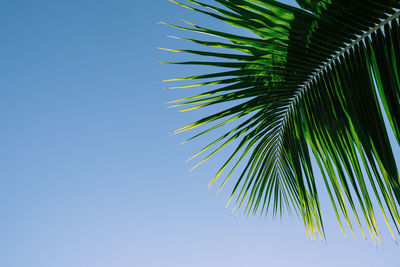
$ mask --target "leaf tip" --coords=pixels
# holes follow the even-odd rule
[[[180,39],[182,38],[170,35],[165,36],[168,38],[179,39]]]

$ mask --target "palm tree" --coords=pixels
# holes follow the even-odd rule
[[[214,50],[186,50],[162,49],[205,56],[205,61],[169,62],[174,64],[201,65],[229,68],[225,71],[170,80],[201,80],[196,83],[172,88],[218,85],[217,89],[208,90],[196,95],[173,101],[174,106],[186,106],[182,111],[206,107],[231,101],[242,100],[229,108],[208,116],[175,131],[179,133],[205,125],[211,126],[195,134],[190,140],[224,125],[232,125],[227,132],[214,140],[192,158],[211,150],[198,164],[202,163],[231,142],[236,141],[238,145],[212,179],[210,185],[224,172],[221,189],[231,176],[237,179],[228,203],[233,199],[237,209],[242,208],[244,214],[267,213],[271,208],[274,215],[294,211],[302,218],[308,237],[325,236],[315,177],[312,167],[312,157],[316,161],[322,174],[323,183],[331,200],[340,229],[345,222],[353,233],[352,216],[365,237],[368,233],[374,241],[380,241],[380,232],[376,220],[376,214],[379,209],[393,237],[399,234],[400,218],[398,210],[400,201],[400,179],[392,147],[400,145],[400,32],[399,15],[400,1],[393,0],[296,0],[301,9],[272,0],[216,0],[213,5],[191,0],[187,4],[172,1],[178,4],[248,31],[251,35],[245,36],[203,27],[187,22],[188,26],[169,25],[184,30],[219,37],[211,41],[186,38],[180,38]],[[391,145],[387,131],[392,132],[397,143]],[[214,48],[223,48],[217,53]]]

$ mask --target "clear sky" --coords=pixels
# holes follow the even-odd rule
[[[193,120],[199,113],[178,113],[172,109],[167,109],[165,103],[185,94],[162,89],[166,86],[160,80],[196,73],[193,69],[161,64],[156,62],[186,57],[157,50],[155,46],[179,48],[187,47],[186,42],[165,38],[169,34],[183,36],[179,31],[156,23],[162,21],[180,24],[181,17],[205,26],[213,21],[164,0],[139,1],[135,0],[65,0],[33,1],[16,0],[0,2],[0,267],[165,267],[322,266],[399,266],[400,247],[393,242],[386,229],[382,224],[383,247],[375,247],[371,241],[355,240],[350,236],[343,238],[331,210],[324,213],[328,242],[306,240],[301,221],[296,219],[284,221],[254,218],[243,220],[224,208],[230,188],[215,196],[216,188],[207,189],[207,185],[225,153],[189,174],[192,164],[183,161],[205,144],[204,140],[179,146],[186,136],[169,136],[169,132]],[[322,204],[330,208],[328,201],[322,196]]]

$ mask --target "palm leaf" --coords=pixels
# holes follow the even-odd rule
[[[398,210],[400,201],[400,184],[398,171],[388,132],[392,132],[397,140],[395,146],[400,145],[400,36],[399,14],[400,3],[396,0],[298,0],[299,9],[273,0],[216,0],[214,5],[188,0],[188,3],[175,3],[251,32],[248,37],[198,26],[188,22],[188,26],[169,25],[180,29],[218,37],[215,41],[185,38],[181,39],[209,48],[222,48],[221,53],[208,50],[167,50],[205,56],[205,61],[173,62],[184,65],[202,65],[229,68],[227,71],[193,76],[169,80],[201,80],[197,83],[172,88],[213,85],[220,85],[219,88],[174,101],[174,106],[184,107],[183,111],[239,100],[243,102],[194,122],[175,131],[179,133],[209,124],[214,125],[198,133],[190,139],[200,136],[224,125],[234,125],[229,131],[214,140],[193,157],[209,152],[199,165],[233,141],[238,140],[238,146],[211,180],[211,185],[226,172],[221,188],[232,177],[238,177],[229,201],[235,199],[235,209],[243,209],[245,214],[266,213],[271,209],[274,215],[294,211],[302,217],[308,237],[325,236],[315,177],[312,165],[312,157],[316,161],[322,174],[322,179],[331,200],[340,228],[346,223],[353,234],[353,217],[364,238],[369,235],[374,241],[380,241],[381,236],[376,217],[376,209],[380,210],[393,237],[399,234],[400,218]],[[389,122],[388,130],[383,120],[386,116]]]

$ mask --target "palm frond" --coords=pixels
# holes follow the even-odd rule
[[[179,38],[208,48],[222,48],[222,52],[213,52],[205,50],[173,50],[207,57],[204,61],[176,62],[172,64],[211,66],[229,68],[225,71],[170,80],[202,80],[193,84],[173,88],[211,85],[220,85],[219,88],[174,101],[175,106],[184,107],[183,111],[240,100],[244,101],[174,131],[179,133],[215,122],[213,126],[196,134],[192,139],[224,125],[234,124],[232,129],[214,140],[194,156],[210,151],[199,164],[203,162],[233,141],[239,140],[237,147],[211,180],[211,185],[226,171],[222,186],[236,173],[237,180],[228,203],[236,197],[235,209],[243,209],[245,214],[266,213],[271,209],[274,215],[293,210],[301,215],[308,237],[315,238],[317,234],[324,239],[324,229],[315,176],[312,167],[312,157],[317,162],[340,227],[344,234],[343,221],[353,231],[352,214],[365,239],[368,234],[375,242],[381,239],[375,208],[380,210],[393,237],[399,234],[400,218],[398,210],[400,201],[400,183],[398,171],[388,132],[392,131],[399,146],[400,142],[400,39],[399,11],[400,3],[396,0],[298,0],[301,9],[271,0],[218,0],[212,5],[193,0],[186,3],[175,3],[251,32],[248,36],[210,29],[189,23],[185,26],[170,25],[180,29],[218,37],[216,41]],[[390,124],[387,130],[384,120],[386,116]],[[209,62],[209,56],[217,59]]]

